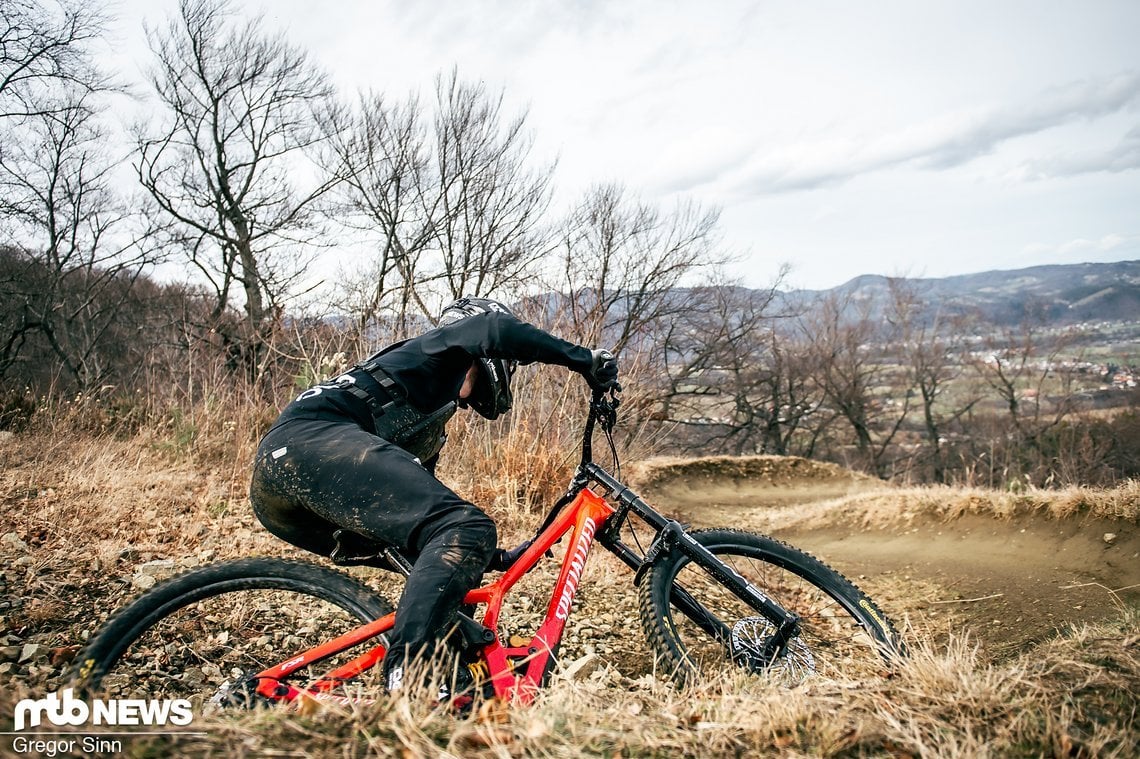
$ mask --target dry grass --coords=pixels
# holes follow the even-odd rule
[[[790,456],[755,455],[751,456],[709,456],[698,459],[671,457],[655,457],[639,462],[629,470],[630,479],[638,487],[656,487],[667,486],[679,480],[736,480],[761,481],[775,485],[799,481],[824,482],[836,480],[864,485],[881,483],[881,481],[868,475],[851,471],[834,464]]]
[[[1067,487],[1059,490],[1027,489],[1021,492],[1007,492],[970,488],[930,488],[908,489],[899,494],[902,499],[911,499],[914,508],[947,519],[954,519],[969,513],[1006,519],[1022,516],[1044,515],[1056,520],[1082,516],[1140,522],[1140,482],[1131,480],[1113,488]]]
[[[138,754],[324,756],[572,757],[869,756],[917,757],[1044,756],[1129,757],[1140,739],[1134,694],[1140,690],[1140,621],[1133,613],[1110,624],[1086,627],[1012,663],[987,665],[967,639],[960,637],[937,649],[919,644],[908,663],[888,678],[856,682],[817,681],[792,689],[728,678],[678,690],[649,676],[631,680],[603,667],[584,681],[558,681],[529,709],[507,709],[491,701],[465,717],[432,707],[423,693],[351,708],[329,707],[305,714],[283,709],[218,716],[196,721],[193,727],[208,737],[132,741]]]
[[[967,516],[978,516],[1003,520],[1025,517],[1058,520],[1085,518],[1117,520],[1140,524],[1140,482],[1131,480],[1112,488],[1069,487],[1057,490],[1032,489],[1015,493],[977,488],[938,486],[896,488],[887,486],[877,487],[811,503],[797,503],[791,507],[763,506],[748,514],[772,529],[811,529],[827,525],[845,524],[860,529],[893,527],[920,519],[948,522]]]
[[[549,399],[541,408],[535,408],[528,414],[512,415],[491,423],[473,414],[458,414],[449,425],[449,439],[438,470],[441,478],[457,491],[499,519],[511,521],[547,507],[563,492],[577,463],[575,432],[567,427],[566,419],[581,407],[581,397],[564,386],[559,392],[546,394]],[[526,403],[525,399],[516,398],[516,403]]]
[[[273,710],[196,719],[192,727],[208,737],[129,739],[128,748],[134,755],[567,757],[590,756],[1129,756],[1140,742],[1136,695],[1140,690],[1140,615],[1127,609],[1117,619],[1083,628],[1012,660],[989,662],[965,635],[931,637],[912,630],[910,660],[890,676],[857,682],[815,681],[791,690],[728,678],[679,691],[651,674],[638,632],[628,577],[614,562],[592,560],[575,611],[567,660],[592,649],[601,665],[585,678],[556,682],[532,708],[505,710],[491,705],[473,716],[457,716],[431,707],[428,698],[379,699],[375,705],[307,713]],[[25,434],[0,440],[0,533],[14,533],[0,545],[6,606],[0,614],[0,643],[9,648],[34,643],[53,651],[52,656],[21,664],[0,679],[12,687],[0,705],[0,720],[9,718],[13,699],[59,685],[69,649],[81,643],[107,613],[137,592],[128,584],[137,564],[169,557],[183,566],[250,554],[296,554],[262,530],[245,504],[248,462],[259,433],[272,417],[271,409],[206,407],[194,413],[152,418],[131,433],[83,431],[62,412]],[[527,535],[550,496],[560,494],[575,458],[575,433],[563,418],[579,404],[571,397],[500,429],[479,423],[453,437],[445,477],[497,515],[507,540]],[[888,525],[912,512],[944,519],[974,513],[1062,518],[1085,514],[1137,520],[1140,484],[1108,491],[1080,489],[1015,493],[929,488],[875,490],[800,510],[802,518]],[[539,600],[518,612],[536,614],[543,602]]]

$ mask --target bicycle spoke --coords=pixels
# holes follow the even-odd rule
[[[346,632],[360,623],[333,604],[287,591],[271,590],[250,590],[229,593],[192,604],[154,626],[129,649],[117,669],[103,678],[103,686],[112,697],[133,697],[208,698],[225,682],[239,679]],[[325,663],[311,669],[325,669],[333,665]],[[298,674],[310,674],[307,668]]]
[[[652,642],[681,679],[688,679],[695,673],[714,674],[738,667],[791,685],[813,676],[837,677],[862,677],[882,672],[881,646],[894,646],[894,634],[870,600],[840,575],[808,555],[768,538],[727,529],[694,533],[726,565],[784,609],[799,617],[799,631],[773,654],[772,643],[779,621],[769,619],[734,594],[709,572],[679,553],[655,566],[642,589],[642,617]]]
[[[161,584],[112,617],[77,659],[76,684],[110,698],[185,698],[200,706],[213,698],[224,706],[248,706],[255,702],[253,674],[288,660],[388,612],[389,603],[346,575],[308,563],[267,558],[238,560],[204,568]],[[302,685],[362,652],[358,647],[296,671],[290,677]]]

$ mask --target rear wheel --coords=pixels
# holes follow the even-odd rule
[[[640,616],[647,635],[668,673],[681,682],[740,668],[794,685],[813,675],[832,677],[859,677],[882,672],[885,661],[902,652],[897,632],[871,599],[840,574],[808,554],[771,538],[741,531],[718,529],[690,533],[697,541],[743,578],[786,610],[800,617],[799,630],[774,657],[766,651],[777,626],[743,601],[704,569],[676,549],[653,566],[639,589]]]
[[[379,594],[343,573],[306,562],[269,558],[251,558],[215,564],[163,581],[112,616],[78,656],[75,678],[79,687],[114,698],[186,698],[199,707],[209,699],[222,706],[247,706],[257,702],[248,676],[390,612],[392,606]],[[337,662],[328,659],[312,668],[304,668],[290,677],[304,680],[332,668]]]

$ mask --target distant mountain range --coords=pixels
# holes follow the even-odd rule
[[[1140,321],[1140,261],[1039,266],[1009,271],[994,271],[941,278],[908,278],[903,281],[920,296],[927,317],[939,313],[944,317],[956,314],[972,314],[993,325],[1011,325],[1021,322],[1028,314],[1039,314],[1046,323],[1060,325],[1088,322]],[[817,297],[835,294],[848,297],[854,302],[868,302],[873,314],[881,314],[889,299],[888,277],[865,274],[828,291],[797,290],[783,293],[781,299],[790,307],[809,303]]]

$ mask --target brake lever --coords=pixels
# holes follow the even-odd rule
[[[618,390],[612,389],[608,391],[609,395],[608,401],[604,393],[595,399],[595,408],[597,415],[598,421],[604,432],[611,433],[617,422],[617,409],[621,402],[617,395]]]

